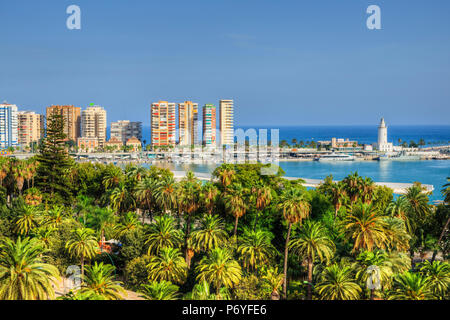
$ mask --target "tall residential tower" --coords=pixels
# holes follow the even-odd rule
[[[175,137],[176,127],[175,114],[176,104],[165,101],[160,101],[151,104],[151,142],[153,146],[174,146],[176,141]]]
[[[80,137],[81,121],[81,107],[75,107],[72,105],[55,105],[53,106],[47,107],[46,114],[47,123],[47,127],[48,127],[50,115],[55,112],[62,115],[64,123],[64,132],[66,135],[66,140],[71,140],[76,142],[78,137]]]
[[[179,145],[183,146],[198,145],[198,103],[194,103],[191,101],[186,101],[178,104],[179,110],[178,114],[179,132]]]
[[[221,145],[234,145],[234,105],[233,100],[220,100],[220,123]]]
[[[8,104],[6,102],[0,105],[0,149],[5,149],[9,147],[14,147],[18,145],[18,122],[17,115],[18,109],[16,105]]]
[[[36,113],[32,111],[18,111],[18,144],[25,146],[29,146],[33,142],[37,142],[43,137],[44,129],[44,116]]]
[[[105,109],[99,106],[93,106],[89,107],[82,111],[81,120],[81,136],[84,138],[97,138],[99,146],[103,146],[106,139],[107,114]]]
[[[206,104],[203,108],[203,124],[202,128],[203,132],[203,145],[207,147],[215,147],[216,145],[216,107],[212,104]]]

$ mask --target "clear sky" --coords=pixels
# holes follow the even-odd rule
[[[50,104],[73,104],[84,108],[93,102],[108,109],[108,122],[121,119],[138,120],[149,126],[149,106],[152,101],[163,100],[174,102],[193,100],[202,105],[230,98],[235,100],[235,120],[237,125],[257,125],[377,124],[382,116],[391,124],[450,124],[450,1],[446,0],[338,0],[193,0],[189,1],[117,0],[70,0],[10,1],[0,0],[0,100],[16,104],[19,108],[41,112]],[[81,7],[81,30],[68,30],[66,26],[66,9],[71,3]],[[380,5],[382,30],[368,30],[366,26],[367,8],[370,4]]]

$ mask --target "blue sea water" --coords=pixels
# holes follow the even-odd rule
[[[426,161],[392,161],[380,162],[376,161],[332,162],[279,162],[287,176],[315,179],[323,179],[331,173],[335,180],[340,180],[352,172],[357,171],[360,175],[369,177],[378,182],[397,182],[410,183],[418,181],[424,184],[432,184],[435,190],[430,198],[433,201],[443,199],[441,192],[442,187],[446,182],[446,177],[450,177],[450,160],[428,160]],[[377,125],[373,126],[308,126],[286,127],[262,127],[253,129],[268,129],[269,139],[270,141],[270,129],[279,129],[279,139],[290,142],[294,138],[300,141],[312,141],[329,140],[333,137],[340,138],[346,138],[357,141],[361,144],[370,144],[377,141]],[[433,126],[429,125],[403,126],[392,125],[388,127],[388,140],[398,146],[398,138],[408,142],[412,140],[417,142],[421,139],[433,145],[450,145],[450,125]],[[187,165],[170,165],[173,170],[185,170],[189,169],[195,172],[212,172],[216,166],[212,164],[191,164]],[[150,128],[143,127],[143,139],[150,143]],[[239,127],[246,130],[252,127]]]
[[[450,160],[425,160],[421,161],[366,161],[332,162],[306,161],[297,162],[295,161],[280,161],[279,165],[286,172],[285,176],[313,179],[323,179],[332,173],[334,180],[340,180],[344,178],[352,172],[358,172],[359,175],[372,178],[375,182],[389,182],[412,183],[417,181],[423,184],[429,184],[434,186],[434,191],[430,197],[430,201],[442,200],[443,196],[441,192],[443,184],[447,183],[446,178],[450,176]],[[212,173],[217,166],[216,164],[171,164],[163,165],[171,170],[182,171],[186,171],[190,170],[201,173]]]

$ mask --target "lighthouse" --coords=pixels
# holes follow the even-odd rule
[[[378,140],[377,147],[379,151],[386,152],[392,152],[393,150],[393,145],[392,143],[388,143],[387,136],[387,127],[385,123],[384,118],[382,118],[380,124],[378,128]]]

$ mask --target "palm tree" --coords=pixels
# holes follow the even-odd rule
[[[288,257],[288,247],[290,239],[290,235],[293,224],[301,223],[301,221],[309,216],[311,210],[311,206],[306,199],[305,193],[302,189],[294,188],[288,188],[283,191],[280,197],[279,204],[279,208],[283,211],[283,215],[288,224],[288,228],[285,245],[284,260],[284,267],[283,271],[284,275],[283,289],[284,297],[287,298],[287,279]]]
[[[366,204],[360,204],[353,209],[343,222],[343,228],[347,238],[352,239],[354,242],[353,252],[364,249],[370,251],[374,250],[374,247],[381,248],[385,248],[387,241],[386,229],[385,228],[386,225],[382,217],[374,206]]]
[[[360,195],[363,202],[364,203],[369,204],[372,202],[374,193],[376,186],[372,179],[367,177],[365,178],[360,180]]]
[[[141,227],[141,226],[135,213],[133,212],[129,212],[122,216],[119,223],[115,227],[116,236],[119,238],[124,235],[131,231],[136,230]]]
[[[98,242],[94,236],[94,230],[87,228],[79,228],[73,231],[72,230],[72,235],[65,247],[72,256],[80,259],[81,266],[81,270],[82,278],[84,278],[84,265],[85,259],[90,259],[95,256],[99,248]]]
[[[154,179],[150,177],[146,177],[139,181],[136,187],[135,195],[138,201],[144,202],[146,205],[147,209],[149,212],[151,219],[151,215],[152,207],[154,199],[154,195],[157,185],[157,180]]]
[[[191,171],[189,171],[186,178],[183,179],[180,184],[178,190],[179,191],[178,202],[179,208],[183,214],[187,216],[185,219],[186,223],[185,234],[185,249],[186,247],[185,258],[189,268],[190,266],[190,261],[192,252],[188,246],[188,239],[190,238],[191,228],[191,218],[194,213],[199,207],[200,203],[199,194],[200,196],[201,185],[195,177]]]
[[[154,223],[150,225],[150,229],[146,243],[149,245],[148,250],[149,255],[155,254],[159,254],[160,251],[167,248],[174,248],[180,246],[182,242],[182,235],[181,231],[175,228],[173,218],[166,216],[160,216],[156,217]]]
[[[428,277],[428,281],[430,289],[435,296],[440,299],[444,299],[449,290],[450,286],[450,267],[449,263],[439,261],[435,261],[431,263],[428,260],[420,265],[420,271],[422,275]]]
[[[210,284],[213,284],[216,289],[216,294],[220,296],[220,290],[223,286],[227,288],[232,288],[240,282],[242,275],[241,267],[239,266],[238,262],[234,260],[231,254],[227,249],[217,248],[210,252],[208,256],[203,257],[196,268],[198,274],[196,279],[199,281],[205,281]]]
[[[12,167],[12,171],[20,196],[22,193],[22,191],[24,184],[25,177],[27,176],[26,169],[23,163],[21,162],[14,164],[14,166]]]
[[[312,300],[312,286],[313,266],[315,261],[319,260],[322,262],[329,262],[333,256],[335,249],[335,245],[330,239],[327,233],[327,229],[323,226],[321,222],[315,221],[307,220],[299,232],[296,238],[292,239],[288,246],[298,255],[305,258],[308,265],[308,300]]]
[[[147,170],[142,166],[130,165],[125,168],[125,174],[129,179],[133,180],[138,183],[139,182],[143,180],[146,176]]]
[[[3,186],[3,182],[4,180],[8,175],[10,169],[9,162],[9,158],[5,158],[3,157],[1,158],[0,169],[0,185]]]
[[[44,221],[44,225],[56,228],[61,225],[61,224],[66,216],[67,216],[65,212],[64,208],[65,207],[56,205],[46,212],[46,215]]]
[[[192,291],[189,293],[185,295],[183,299],[188,300],[230,300],[230,295],[228,290],[226,287],[222,287],[218,295],[211,293],[210,289],[210,285],[205,281],[202,281],[194,286]]]
[[[254,229],[255,229],[257,224],[258,218],[260,213],[263,212],[266,207],[269,206],[273,198],[272,194],[272,190],[269,186],[261,185],[260,185],[253,188],[252,189],[252,195],[253,193],[255,198],[256,204],[256,217],[254,225]]]
[[[391,278],[395,274],[394,270],[395,268],[393,263],[387,253],[381,250],[377,250],[372,252],[366,251],[360,253],[357,258],[358,264],[354,267],[357,269],[356,278],[361,284],[366,284],[373,279],[378,280],[380,285],[379,289],[388,288],[390,287]],[[375,299],[375,291],[377,288],[373,285],[367,289],[371,290],[370,291],[370,299],[373,300]]]
[[[233,169],[231,165],[222,165],[218,170],[216,174],[218,177],[222,186],[223,186],[226,191],[228,187],[232,182],[234,178],[236,173],[234,169]]]
[[[58,269],[54,266],[43,262],[45,250],[40,240],[27,238],[23,239],[19,237],[15,243],[11,239],[5,238],[0,241],[0,300],[42,300],[50,298],[54,298],[54,291],[52,285],[52,280],[59,278],[59,274]]]
[[[123,179],[123,173],[121,168],[117,166],[108,166],[107,173],[105,174],[102,182],[105,189],[111,189],[116,187],[120,184]]]
[[[37,239],[41,241],[42,244],[45,249],[48,249],[50,244],[50,239],[52,235],[56,230],[56,228],[48,227],[40,227],[36,229],[35,229],[32,235]]]
[[[408,233],[406,227],[406,223],[402,219],[393,217],[386,217],[383,219],[385,223],[386,244],[387,249],[391,251],[394,250],[401,251],[405,251],[409,249],[409,244],[411,237]]]
[[[155,199],[159,206],[163,208],[165,214],[172,210],[176,203],[176,197],[175,199],[176,190],[175,185],[176,187],[175,179],[174,181],[173,176],[164,176],[162,180],[158,183],[155,192]]]
[[[187,271],[188,267],[185,260],[182,257],[180,250],[175,248],[168,247],[160,250],[159,255],[152,257],[148,266],[149,280],[152,281],[163,281],[163,280],[181,284],[185,281],[187,275]]]
[[[252,230],[245,228],[237,251],[240,255],[240,259],[242,262],[244,268],[253,270],[268,264],[275,255],[276,251],[274,247],[271,243],[271,236],[269,232],[260,230]]]
[[[362,291],[360,287],[353,279],[352,274],[352,270],[350,266],[339,266],[338,264],[334,264],[325,268],[321,276],[321,280],[317,286],[317,292],[321,300],[355,300],[359,299],[361,291]]]
[[[225,225],[220,217],[216,215],[205,215],[203,219],[200,221],[200,225],[198,229],[192,232],[192,238],[193,248],[196,252],[201,251],[207,252],[216,248],[220,246],[226,242],[227,238],[227,234],[224,229]]]
[[[19,234],[23,235],[27,235],[29,232],[38,227],[39,223],[41,220],[41,213],[38,207],[25,205],[21,208],[21,212],[16,221],[16,229]]]
[[[127,188],[124,184],[120,184],[119,186],[114,188],[111,193],[110,196],[110,202],[114,210],[115,209],[118,213],[124,212],[134,206],[134,199],[132,198],[130,193]]]
[[[346,177],[342,182],[344,183],[345,187],[350,198],[351,204],[355,203],[360,195],[361,191],[361,184],[362,178],[357,174],[359,173],[355,172]]]
[[[401,219],[405,221],[407,221],[407,217],[408,203],[407,199],[403,196],[401,196],[396,199],[390,203],[386,209],[386,212],[392,216],[392,217],[396,217]]]
[[[93,203],[93,198],[91,198],[87,196],[82,195],[78,195],[75,209],[77,213],[77,217],[78,217],[82,216],[83,218],[84,224],[85,222],[87,213],[89,212]]]
[[[215,204],[218,194],[219,193],[217,188],[212,183],[208,182],[202,186],[202,190],[201,197],[202,201],[206,208],[208,213],[211,215],[214,208]]]
[[[431,299],[432,295],[429,278],[425,277],[418,273],[405,272],[405,273],[397,275],[394,280],[394,290],[389,297],[390,300],[422,300]]]
[[[284,281],[284,274],[278,272],[278,268],[267,268],[265,271],[263,276],[261,280],[263,289],[265,287],[266,287],[270,293],[271,297],[271,300],[279,300],[280,298],[279,289],[283,283]]]
[[[94,265],[88,266],[86,268],[86,272],[85,283],[81,289],[81,293],[87,293],[97,295],[102,297],[107,300],[123,300],[122,296],[125,292],[121,285],[121,282],[114,280],[113,271],[114,273],[115,267],[108,264],[99,263],[95,262]]]
[[[448,204],[450,204],[450,177],[447,177],[447,183],[444,185],[443,186],[442,192],[444,196],[444,202]]]
[[[236,236],[237,232],[238,221],[240,217],[241,217],[245,214],[247,209],[247,205],[245,197],[248,191],[240,184],[236,183],[231,186],[229,190],[224,197],[225,205],[227,211],[235,217],[234,231],[233,235]]]
[[[425,218],[430,212],[429,197],[423,192],[423,188],[418,184],[414,184],[412,187],[408,188],[405,197],[407,201],[407,206],[408,218],[413,220],[412,224],[414,225],[419,220]]]
[[[335,210],[335,217],[337,217],[337,214],[340,209],[345,201],[346,193],[345,185],[342,183],[333,183],[330,188],[330,192],[331,200]]]
[[[149,284],[145,284],[141,286],[142,297],[148,300],[176,300],[178,297],[178,291],[179,287],[175,285],[168,281],[164,281],[158,282],[154,281]]]

